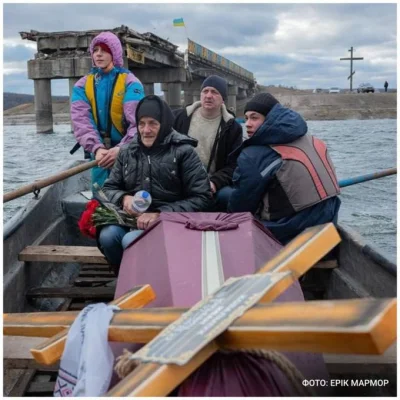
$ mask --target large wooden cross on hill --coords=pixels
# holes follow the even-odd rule
[[[190,309],[164,308],[149,308],[137,310],[154,299],[154,294],[149,285],[134,289],[112,303],[119,305],[121,310],[116,312],[109,326],[109,341],[136,343],[147,343],[131,357],[139,361],[139,365],[109,392],[108,396],[166,396],[214,353],[220,349],[254,349],[321,352],[327,353],[381,354],[396,340],[396,299],[358,299],[350,300],[271,303],[338,243],[340,238],[332,223],[309,229],[290,243],[255,274],[228,280],[222,287]],[[4,314],[4,335],[12,335],[46,337],[51,338],[31,351],[38,362],[48,365],[54,363],[61,357],[69,327],[77,316],[78,312],[45,312],[47,313]]]

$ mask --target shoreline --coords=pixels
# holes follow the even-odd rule
[[[354,120],[364,120],[387,119],[397,119],[397,109],[385,109],[370,111],[372,110],[353,110],[348,110],[303,110],[295,110],[307,121]],[[7,116],[3,116],[3,126],[36,125],[35,114],[23,114],[25,115]],[[53,124],[56,125],[67,124],[65,125],[71,124],[70,118],[68,114],[55,114],[53,117]],[[237,115],[238,118],[243,118],[243,115]]]
[[[374,93],[362,94],[350,93],[336,94],[310,94],[300,93],[293,91],[278,89],[276,90],[269,90],[283,106],[287,107],[296,111],[306,120],[360,120],[383,119],[397,119],[397,93]],[[22,125],[35,125],[36,121],[34,108],[34,104],[30,103],[15,107],[3,112],[3,126]],[[53,121],[54,125],[63,124],[70,124],[69,106],[69,102],[53,102]],[[246,100],[237,100],[236,113],[238,118],[243,118],[243,114]]]

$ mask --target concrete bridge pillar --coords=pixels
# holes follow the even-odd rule
[[[185,106],[189,105],[193,103],[193,96],[194,92],[193,90],[185,89],[184,92],[184,106]]]
[[[168,85],[167,83],[162,83],[161,86],[161,90],[163,91],[164,97],[164,101],[166,101],[168,105],[169,104],[169,100]]]
[[[238,90],[238,94],[237,98],[238,100],[242,100],[247,98],[247,90],[242,88],[239,88]]]
[[[200,91],[195,91],[193,94],[193,103],[199,101],[200,101]]]
[[[171,109],[173,110],[178,109],[182,107],[181,102],[181,96],[182,84],[180,83],[168,83],[168,103]]]
[[[184,94],[185,92],[184,98],[184,102],[185,106],[193,103],[200,100],[200,90],[201,84],[202,82],[198,80],[193,80],[195,81],[187,82],[183,85]]]
[[[74,85],[78,82],[80,78],[69,78],[69,97],[70,109],[71,107],[72,97]],[[72,120],[71,123],[71,131],[73,132]]]
[[[236,85],[232,86],[229,85],[228,88],[228,101],[227,108],[233,108],[233,110],[236,114],[236,97],[238,93],[238,88]]]
[[[144,85],[143,83],[144,91],[146,96],[150,95],[154,95],[154,84],[152,83],[145,83]]]
[[[51,79],[35,79],[34,82],[35,107],[36,121],[37,133],[52,133],[53,131],[52,99],[51,94]]]

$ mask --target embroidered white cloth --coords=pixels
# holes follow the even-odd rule
[[[115,310],[119,310],[120,307],[107,305],[103,303],[86,306],[79,314],[70,328],[67,339],[64,351],[61,359],[59,371],[54,391],[54,397],[79,396],[89,396],[94,397],[103,395],[107,392],[111,379],[114,360],[114,356],[108,342],[108,327]]]

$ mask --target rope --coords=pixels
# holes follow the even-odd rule
[[[297,395],[308,397],[315,396],[314,391],[309,387],[303,386],[302,382],[305,380],[304,376],[290,360],[281,353],[274,351],[269,351],[258,349],[241,349],[237,350],[219,350],[218,352],[222,354],[246,353],[262,357],[272,362],[281,370],[292,385],[295,390]],[[138,366],[139,362],[129,358],[133,354],[125,348],[123,354],[116,359],[116,364],[114,369],[120,379],[124,378],[134,370]]]
[[[139,362],[129,358],[132,354],[132,352],[131,352],[124,348],[123,353],[123,354],[116,358],[116,364],[114,370],[120,379],[124,378],[130,373],[138,366]]]

